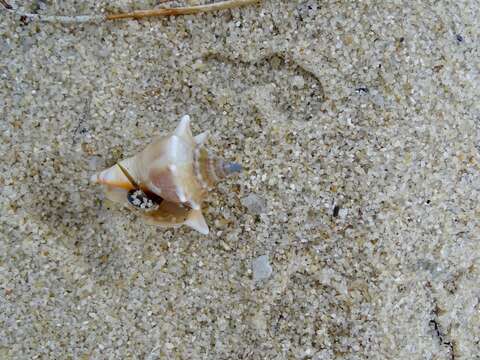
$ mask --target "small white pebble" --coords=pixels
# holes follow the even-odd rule
[[[267,279],[271,276],[272,272],[272,268],[269,263],[267,255],[263,255],[258,257],[254,260],[252,264],[253,278],[254,281],[257,282]]]
[[[341,219],[345,219],[348,214],[348,209],[344,208],[341,208],[338,213],[338,215]]]
[[[267,205],[266,200],[255,194],[249,194],[249,195],[241,199],[241,204],[248,209],[251,213],[255,214],[259,214],[264,213]]]
[[[305,85],[305,81],[303,77],[304,76],[297,75],[299,76],[293,76],[291,79],[291,83],[294,88],[299,89],[303,89]]]

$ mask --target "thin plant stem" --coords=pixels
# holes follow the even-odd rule
[[[140,10],[127,13],[112,14],[106,15],[106,20],[114,20],[131,18],[138,19],[149,17],[158,17],[173,16],[188,15],[200,13],[210,12],[245,6],[248,5],[260,2],[262,0],[228,0],[226,1],[202,5],[172,8],[165,8],[146,10]]]
[[[211,12],[240,7],[260,2],[262,0],[229,0],[203,5],[190,6],[171,8],[163,8],[147,10],[141,10],[124,13],[119,13],[103,15],[104,14],[86,15],[73,15],[69,16],[55,15],[46,15],[21,12],[11,6],[4,0],[0,0],[0,4],[9,12],[26,19],[32,21],[60,23],[100,23],[111,20],[132,19],[141,19],[149,17],[162,17],[188,15],[202,13]],[[163,0],[162,3],[167,2],[172,0]]]
[[[0,4],[5,7],[5,8],[9,10],[12,9],[11,5],[4,0],[0,0]]]

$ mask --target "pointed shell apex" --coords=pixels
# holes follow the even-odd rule
[[[209,230],[208,225],[207,225],[202,213],[198,210],[192,210],[189,216],[185,222],[184,224],[196,230],[204,235],[208,235],[209,234]]]
[[[199,134],[194,137],[196,145],[203,145],[208,137],[209,133],[209,131],[206,131]]]

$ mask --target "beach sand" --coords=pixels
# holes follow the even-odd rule
[[[214,13],[172,18],[75,25],[27,23],[0,8],[0,204],[0,359],[480,359],[480,182],[479,178],[480,148],[479,1],[264,1],[259,5]],[[228,179],[210,194],[203,210],[211,232],[207,237],[186,227],[167,229],[146,225],[132,213],[106,200],[100,187],[88,183],[91,175],[144,148],[155,135],[169,134],[183,114],[191,115],[193,133],[209,130],[208,147],[228,160],[241,162],[245,169],[240,177]],[[13,5],[44,14],[88,14],[100,11],[124,11],[157,7],[158,1],[10,1]]]

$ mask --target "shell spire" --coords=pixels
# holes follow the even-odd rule
[[[209,133],[207,131],[193,137],[190,127],[190,117],[186,115],[180,119],[180,123],[171,135],[156,139],[141,152],[134,156],[123,160],[111,167],[91,177],[92,182],[104,185],[106,196],[113,201],[121,203],[140,214],[149,223],[164,226],[179,226],[184,224],[204,234],[208,234],[208,227],[201,212],[201,205],[206,197],[208,192],[215,184],[233,174],[240,172],[242,168],[240,164],[232,162],[227,162],[212,154],[204,147]]]
[[[240,164],[233,162],[226,162],[222,159],[212,154],[203,146],[196,146],[194,157],[194,165],[195,175],[204,188],[209,189],[215,186],[215,184],[231,175],[238,173],[243,169]]]
[[[241,164],[233,162],[229,162],[231,163],[226,163],[224,166],[224,171],[226,172],[227,176],[232,175],[236,173],[240,173],[242,171],[242,167]]]

